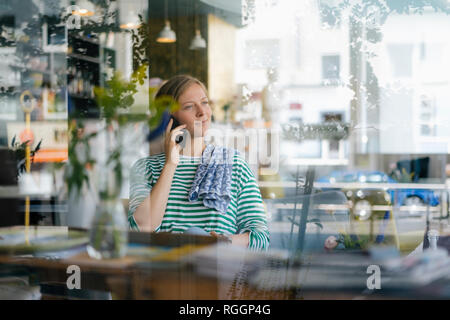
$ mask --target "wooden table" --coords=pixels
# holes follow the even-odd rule
[[[220,287],[233,284],[220,281],[216,278],[204,276],[197,273],[189,263],[180,263],[175,260],[149,263],[148,259],[137,256],[126,256],[120,259],[97,260],[90,258],[85,251],[65,259],[53,259],[34,257],[30,255],[19,256],[9,255],[0,255],[0,267],[27,269],[37,285],[60,287],[58,298],[64,298],[69,292],[66,282],[71,273],[67,273],[68,266],[77,265],[81,272],[81,289],[111,292],[113,299],[193,299],[197,300],[208,299],[225,299],[224,294]],[[183,248],[188,247],[194,249],[214,245],[218,242],[213,237],[159,233],[145,233],[129,232],[130,242],[175,248]],[[242,298],[261,299],[265,297],[250,288],[245,288],[246,292],[241,293]],[[285,292],[274,292],[264,296],[271,299],[278,297],[282,299],[290,298]],[[49,299],[56,297],[43,294],[43,299]]]
[[[398,298],[394,295],[363,294],[361,290],[337,290],[333,291],[323,290],[259,290],[248,284],[245,274],[232,280],[225,280],[218,277],[202,275],[196,271],[191,263],[180,263],[175,260],[165,259],[159,263],[137,256],[126,256],[120,259],[98,260],[90,258],[86,252],[82,252],[69,258],[56,260],[26,256],[0,255],[0,267],[24,268],[29,271],[36,283],[46,286],[57,286],[61,289],[60,294],[54,295],[43,294],[43,299],[66,298],[70,292],[66,284],[68,277],[67,268],[71,265],[79,265],[81,272],[81,289],[111,292],[112,299],[150,299],[179,300],[190,299],[197,300],[236,299],[261,300],[268,299],[272,300],[303,299],[379,299]],[[216,245],[216,240],[210,237],[173,234],[156,234],[130,232],[130,242],[180,248],[188,243],[191,248],[197,248]],[[404,296],[400,298],[409,298]]]

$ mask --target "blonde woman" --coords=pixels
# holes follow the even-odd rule
[[[178,102],[180,108],[174,112],[165,132],[165,152],[138,160],[133,166],[130,176],[130,204],[128,219],[132,229],[144,231],[187,232],[195,230],[218,237],[227,237],[233,244],[255,249],[267,249],[269,244],[269,235],[265,212],[260,192],[254,176],[248,165],[240,154],[235,150],[204,143],[204,137],[210,125],[212,112],[206,88],[198,79],[185,75],[179,75],[170,79],[161,86],[155,97],[169,96]],[[183,129],[189,132],[184,149],[175,139],[183,133]],[[174,119],[180,124],[171,130]]]

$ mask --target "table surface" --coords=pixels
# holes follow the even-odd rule
[[[128,255],[119,259],[98,260],[90,258],[87,253],[83,251],[68,258],[60,259],[51,259],[44,257],[36,257],[29,255],[16,256],[12,255],[0,255],[0,266],[6,267],[25,268],[34,274],[34,278],[40,283],[65,285],[70,274],[66,273],[69,265],[79,265],[81,272],[81,289],[109,291],[114,299],[175,299],[179,300],[188,299],[251,299],[357,299],[366,298],[370,299],[413,298],[448,298],[450,283],[448,279],[440,283],[440,287],[436,288],[434,283],[415,291],[389,291],[369,292],[360,289],[350,288],[321,289],[277,288],[258,289],[248,281],[248,269],[238,270],[233,277],[225,278],[216,273],[206,274],[201,272],[191,263],[178,258],[205,248],[217,248],[217,256],[224,254],[222,247],[211,237],[189,235],[145,233],[130,232],[130,243],[139,243],[144,246],[163,246],[171,249],[156,258],[150,258],[138,255]],[[220,263],[228,262],[223,257]],[[224,266],[217,266],[218,270]]]

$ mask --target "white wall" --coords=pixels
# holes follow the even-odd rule
[[[426,12],[422,15],[401,15],[391,14],[382,28],[383,40],[373,48],[378,56],[371,60],[378,78],[382,97],[380,108],[380,153],[447,153],[450,148],[450,129],[449,125],[450,117],[450,62],[448,58],[450,54],[450,19],[448,15],[434,12]],[[396,77],[393,73],[393,67],[387,47],[392,44],[408,44],[412,45],[411,57],[412,61],[412,73],[410,77]],[[428,95],[435,103],[435,115],[432,121],[437,125],[435,135],[427,137],[420,135],[421,95]],[[422,47],[426,50],[424,59],[422,55]]]
[[[246,41],[256,39],[279,39],[280,51],[280,64],[278,70],[278,83],[283,89],[282,105],[280,109],[284,114],[283,119],[287,121],[289,111],[285,111],[291,102],[302,103],[304,122],[320,122],[320,112],[336,111],[344,112],[347,121],[350,101],[351,92],[344,87],[322,87],[322,56],[336,54],[340,55],[340,66],[341,80],[347,83],[349,75],[348,23],[345,18],[340,27],[333,29],[326,29],[322,28],[316,1],[280,1],[277,6],[260,10],[257,16],[256,22],[238,31],[236,37],[236,64],[235,79],[236,83],[246,83],[250,90],[259,91],[268,82],[266,69],[250,69],[245,66]]]

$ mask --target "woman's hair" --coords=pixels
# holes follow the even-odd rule
[[[172,77],[163,84],[159,89],[155,96],[155,100],[156,99],[163,96],[171,96],[174,100],[178,101],[179,98],[186,90],[189,87],[193,84],[197,84],[201,86],[207,96],[209,95],[205,86],[201,81],[196,78],[189,75],[177,75]]]

